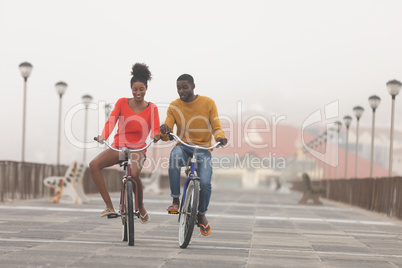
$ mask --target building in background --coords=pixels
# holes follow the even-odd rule
[[[335,140],[329,143],[332,157],[339,159],[337,166],[331,166],[318,160],[310,155],[304,153],[303,144],[307,144],[325,130],[320,127],[307,129],[302,133],[301,128],[290,125],[273,117],[262,116],[260,111],[250,111],[242,114],[240,121],[231,121],[230,117],[221,119],[222,127],[228,139],[228,144],[223,148],[214,149],[212,153],[214,169],[213,174],[213,182],[214,186],[255,188],[260,187],[269,187],[273,182],[283,183],[300,180],[302,172],[307,172],[312,175],[313,179],[344,179],[345,169],[345,134],[342,129],[340,133],[338,151]],[[376,135],[373,173],[373,177],[388,177],[389,129],[376,129]],[[174,140],[170,143],[160,142],[154,147],[148,150],[147,155],[148,159],[144,168],[144,172],[151,172],[156,168],[160,170],[163,177],[167,178],[167,171],[170,151],[175,144]],[[358,178],[368,178],[370,169],[371,128],[360,128]],[[349,131],[349,145],[347,178],[355,178],[355,157],[354,130]],[[395,164],[394,169],[395,175],[402,174],[402,138],[402,132],[395,132]],[[324,153],[324,146],[314,149]]]

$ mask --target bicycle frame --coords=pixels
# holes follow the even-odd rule
[[[126,211],[124,211],[125,205],[124,201],[125,199],[125,191],[124,191],[126,184],[127,181],[130,180],[132,181],[135,189],[135,209],[134,213],[135,213],[139,210],[138,206],[137,193],[137,184],[133,178],[132,177],[131,169],[132,164],[132,160],[131,153],[136,152],[140,152],[148,148],[153,142],[153,140],[152,139],[146,146],[140,149],[129,149],[125,147],[121,148],[123,149],[118,149],[113,147],[106,141],[103,142],[111,149],[115,151],[123,153],[128,158],[126,164],[124,164],[124,168],[126,173],[124,177],[123,176],[122,184],[120,200],[120,213],[121,215],[125,215]]]
[[[208,150],[218,147],[222,143],[218,142],[212,146],[208,147],[204,147],[183,142],[179,137],[172,133],[168,133],[171,140],[174,139],[185,146],[189,147],[194,149],[194,150],[190,159],[191,162],[189,174],[187,168],[188,177],[185,182],[182,198],[179,210],[175,213],[168,213],[173,214],[178,214],[179,228],[178,238],[180,247],[185,248],[189,245],[194,228],[194,227],[197,222],[197,216],[200,197],[200,179],[195,174],[195,167],[197,160],[196,155],[199,149]]]
[[[183,192],[181,205],[182,207],[183,201],[184,200],[185,200],[188,183],[195,175],[195,168],[196,158],[196,154],[199,149],[206,150],[208,150],[216,148],[222,145],[220,144],[222,143],[218,142],[214,145],[209,147],[204,147],[196,145],[190,144],[188,144],[182,141],[178,136],[173,133],[170,132],[169,135],[175,139],[175,140],[184,145],[191,148],[194,148],[194,150],[193,154],[191,158],[191,166],[190,173],[188,176],[188,177],[185,182]]]
[[[126,172],[124,178],[123,176],[122,185],[120,199],[120,212],[121,216],[126,214],[125,207],[125,190],[127,181],[130,180],[132,181],[134,186],[135,192],[135,209],[134,214],[138,211],[137,189],[137,185],[136,181],[132,178],[131,174],[131,170],[132,162],[131,153],[128,153],[128,158],[127,163],[123,164],[125,171]]]
[[[191,161],[190,172],[184,184],[183,194],[182,196],[182,200],[181,204],[183,204],[183,200],[185,200],[187,189],[188,183],[195,175],[195,169],[196,157],[196,153],[198,150],[198,148],[197,147],[194,151],[190,161]]]
[[[123,226],[122,239],[124,241],[128,241],[128,246],[134,246],[135,241],[134,230],[135,232],[134,224],[134,220],[135,216],[140,219],[140,215],[138,201],[138,186],[136,182],[132,176],[132,152],[140,152],[148,148],[152,144],[153,140],[146,145],[146,146],[140,149],[129,149],[125,147],[118,149],[111,146],[107,141],[103,141],[109,148],[119,153],[123,153],[126,159],[122,162],[119,160],[120,166],[124,166],[125,174],[123,177],[121,190],[120,197],[120,209],[119,214],[113,213],[112,215],[108,215],[108,218],[114,218],[121,217],[122,222]],[[97,137],[93,138],[97,141]]]

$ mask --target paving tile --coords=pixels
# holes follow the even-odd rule
[[[145,225],[135,221],[135,246],[131,247],[121,240],[122,225],[120,219],[110,220],[98,216],[105,205],[98,195],[90,195],[91,203],[82,205],[49,204],[46,199],[24,200],[5,205],[0,204],[0,266],[9,267],[174,267],[194,266],[198,267],[307,267],[402,267],[402,226],[401,221],[376,213],[326,200],[323,206],[301,206],[297,204],[301,197],[300,193],[281,194],[261,189],[255,190],[223,189],[214,191],[207,216],[213,229],[212,234],[207,237],[201,236],[199,229],[195,226],[191,242],[186,249],[181,249],[178,244],[178,227],[177,216],[166,214],[166,206],[172,201],[167,190],[161,195],[147,194],[144,201],[151,216],[151,222]],[[111,193],[112,200],[118,200],[118,193]]]

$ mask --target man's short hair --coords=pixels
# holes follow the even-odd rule
[[[180,75],[177,79],[177,81],[187,81],[191,84],[194,84],[194,80],[192,76],[188,74],[184,74]]]

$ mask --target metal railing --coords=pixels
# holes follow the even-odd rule
[[[336,179],[330,180],[312,181],[312,186],[323,187],[326,189],[326,193],[321,196],[328,199],[363,208],[368,210],[386,214],[386,215],[402,219],[402,177],[386,177],[384,178],[376,178],[372,179],[368,178],[362,179]],[[293,190],[304,191],[304,182],[298,181],[293,183]]]
[[[53,195],[53,190],[44,185],[43,181],[46,177],[53,176],[64,176],[68,166],[62,165],[51,165],[45,164],[9,161],[0,161],[0,202],[10,202],[14,200],[47,197]],[[124,173],[123,171],[114,169],[104,169],[102,172],[104,175],[107,187],[109,191],[119,191],[121,186],[121,179]],[[85,193],[98,193],[96,187],[92,181],[90,175],[89,168],[86,169],[83,181],[83,185]]]
[[[21,162],[9,161],[0,161],[0,202],[12,201],[18,199],[25,199],[36,198],[50,195],[50,189],[43,184],[43,178],[50,176],[58,176],[65,173],[67,166],[59,166]]]

